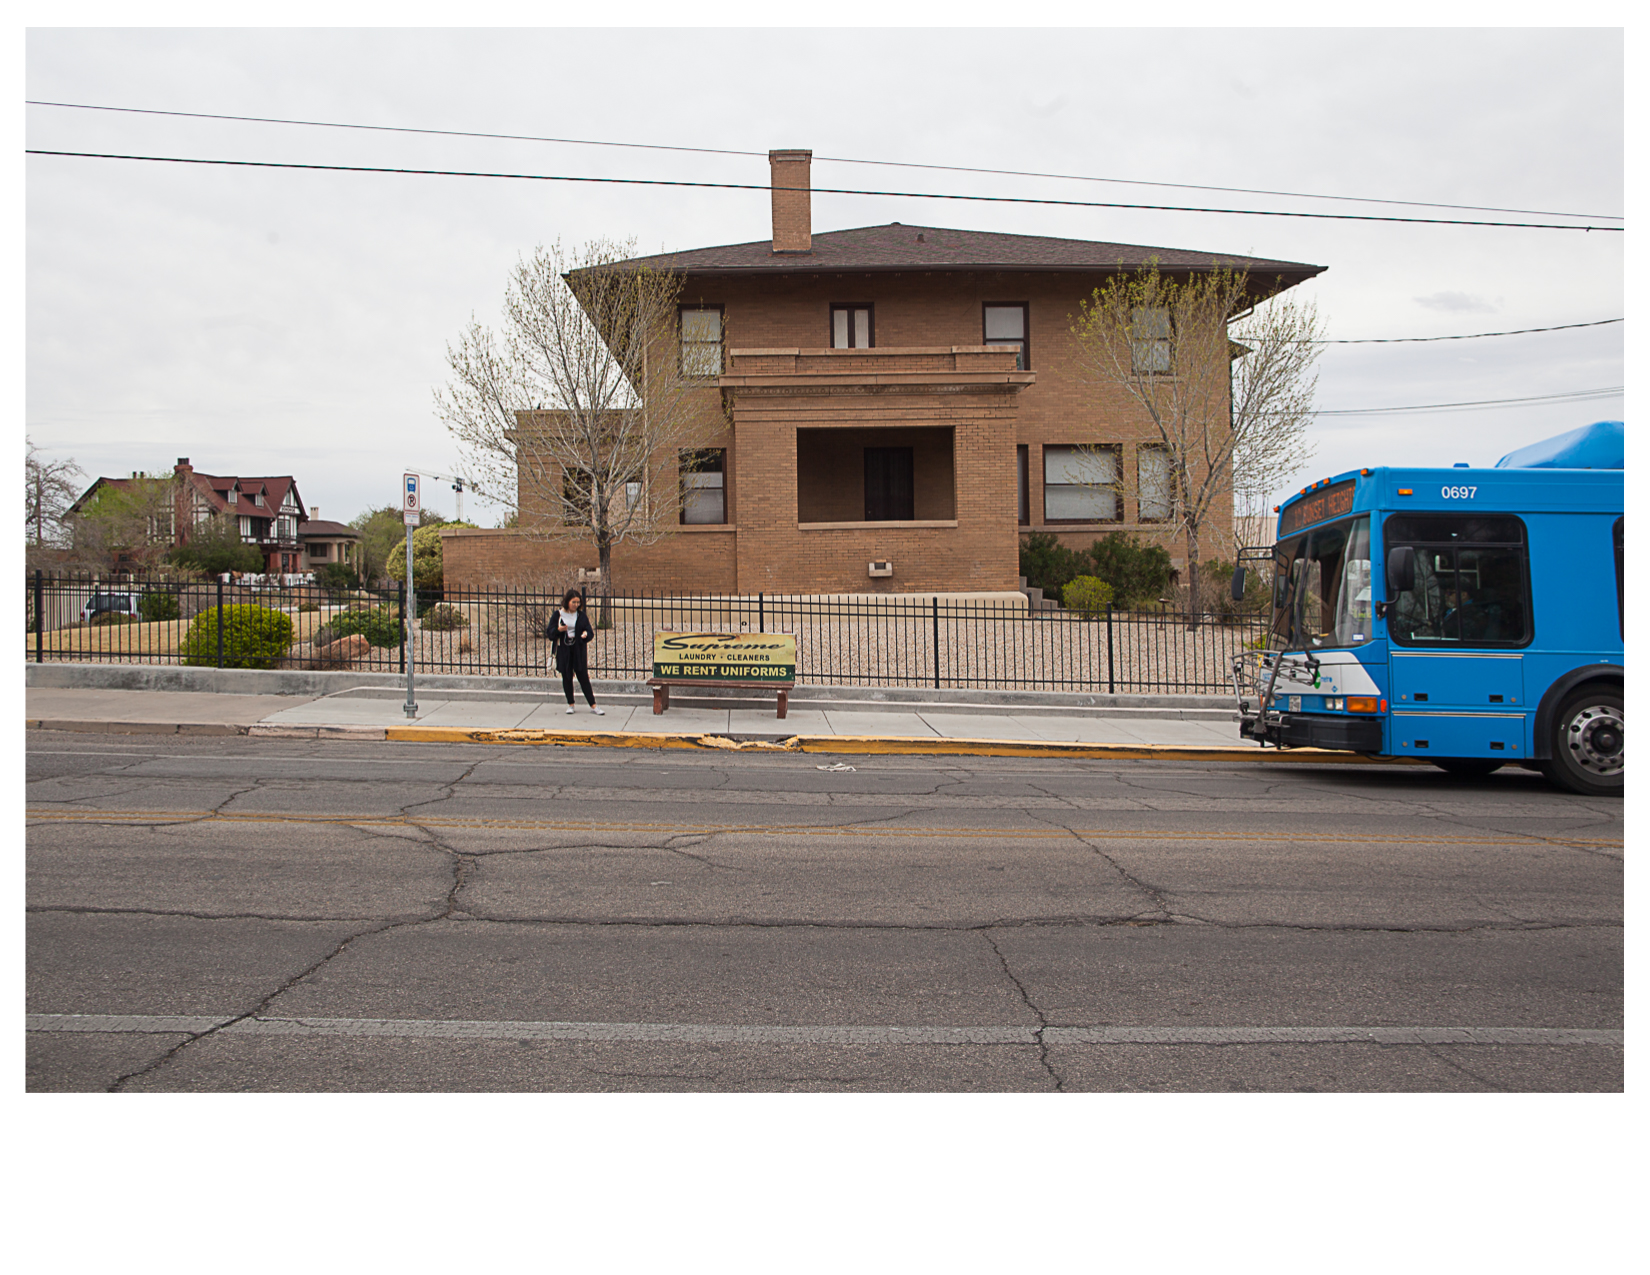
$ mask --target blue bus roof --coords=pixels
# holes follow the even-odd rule
[[[1624,469],[1624,423],[1620,421],[1600,421],[1511,452],[1496,463],[1496,468]]]
[[[1624,512],[1624,469],[1621,464],[1559,465],[1553,458],[1574,459],[1576,444],[1591,439],[1592,457],[1604,456],[1613,425],[1617,453],[1620,457],[1621,422],[1601,422],[1510,454],[1495,467],[1414,468],[1386,467],[1349,471],[1318,481],[1278,505],[1277,538],[1285,539],[1308,527],[1359,512],[1415,510],[1437,512],[1464,512],[1473,508],[1503,512]],[[1521,461],[1519,457],[1544,451],[1549,458]]]

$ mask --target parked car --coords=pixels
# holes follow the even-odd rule
[[[98,615],[110,613],[133,618],[138,618],[140,614],[140,594],[133,592],[99,592],[93,594],[81,610],[81,622],[90,622]]]

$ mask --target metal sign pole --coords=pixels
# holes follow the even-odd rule
[[[405,634],[407,695],[404,711],[409,720],[416,718],[417,707],[414,696],[415,649],[413,627],[417,612],[416,595],[413,590],[413,536],[419,521],[421,507],[418,474],[406,473],[403,480],[403,513],[406,532],[406,569],[405,588],[409,604],[405,618]]]

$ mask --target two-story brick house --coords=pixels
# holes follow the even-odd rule
[[[1081,377],[1069,329],[1081,302],[1109,277],[1150,263],[1171,274],[1241,266],[1261,287],[1292,286],[1322,271],[1318,266],[1153,247],[895,224],[811,234],[808,151],[771,151],[773,239],[637,259],[682,276],[679,367],[719,401],[725,426],[700,440],[696,471],[686,474],[681,527],[655,545],[614,548],[614,588],[724,593],[1009,592],[1017,588],[1019,539],[1030,531],[1047,531],[1077,547],[1115,529],[1165,539],[1177,560],[1185,550],[1165,534],[1168,494],[1154,426],[1129,396]],[[535,580],[558,586],[595,559],[588,549],[496,531],[459,531],[443,534],[447,580],[459,586]],[[522,523],[546,516],[525,488],[519,494]],[[1209,531],[1230,536],[1230,510]]]

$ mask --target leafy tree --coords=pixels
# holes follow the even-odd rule
[[[443,562],[440,528],[473,527],[469,522],[443,522],[435,525],[421,526],[413,531],[413,587],[420,592],[439,590],[443,584]],[[406,575],[406,538],[404,534],[389,556],[386,573],[394,580],[404,583]]]
[[[188,541],[170,552],[166,558],[174,564],[212,575],[230,572],[261,572],[265,565],[264,555],[256,547],[242,541],[237,516],[224,512],[198,523],[191,529]]]
[[[1137,492],[1169,530],[1185,534],[1193,615],[1201,604],[1199,577],[1204,537],[1211,521],[1232,511],[1234,493],[1267,489],[1299,467],[1312,453],[1305,432],[1312,419],[1320,329],[1314,304],[1284,294],[1284,284],[1252,279],[1245,270],[1222,268],[1180,276],[1165,275],[1154,261],[1140,271],[1112,276],[1085,301],[1072,329],[1082,367],[1091,383],[1123,389],[1151,419],[1160,460],[1149,491]]]
[[[346,563],[327,562],[315,571],[317,582],[324,588],[335,590],[353,590],[361,588],[362,582],[354,567]]]
[[[396,579],[404,575],[404,544],[406,532],[402,511],[396,505],[387,505],[359,514],[349,525],[362,534],[361,549],[361,580],[368,585],[374,585],[388,578],[387,571],[391,558],[399,555],[403,560],[403,569]],[[445,520],[434,511],[424,510],[420,517],[420,527],[442,525]]]
[[[68,537],[64,517],[68,508],[80,493],[84,473],[73,459],[47,460],[33,442],[26,439],[26,494],[25,519],[27,543],[36,548],[58,545]]]

